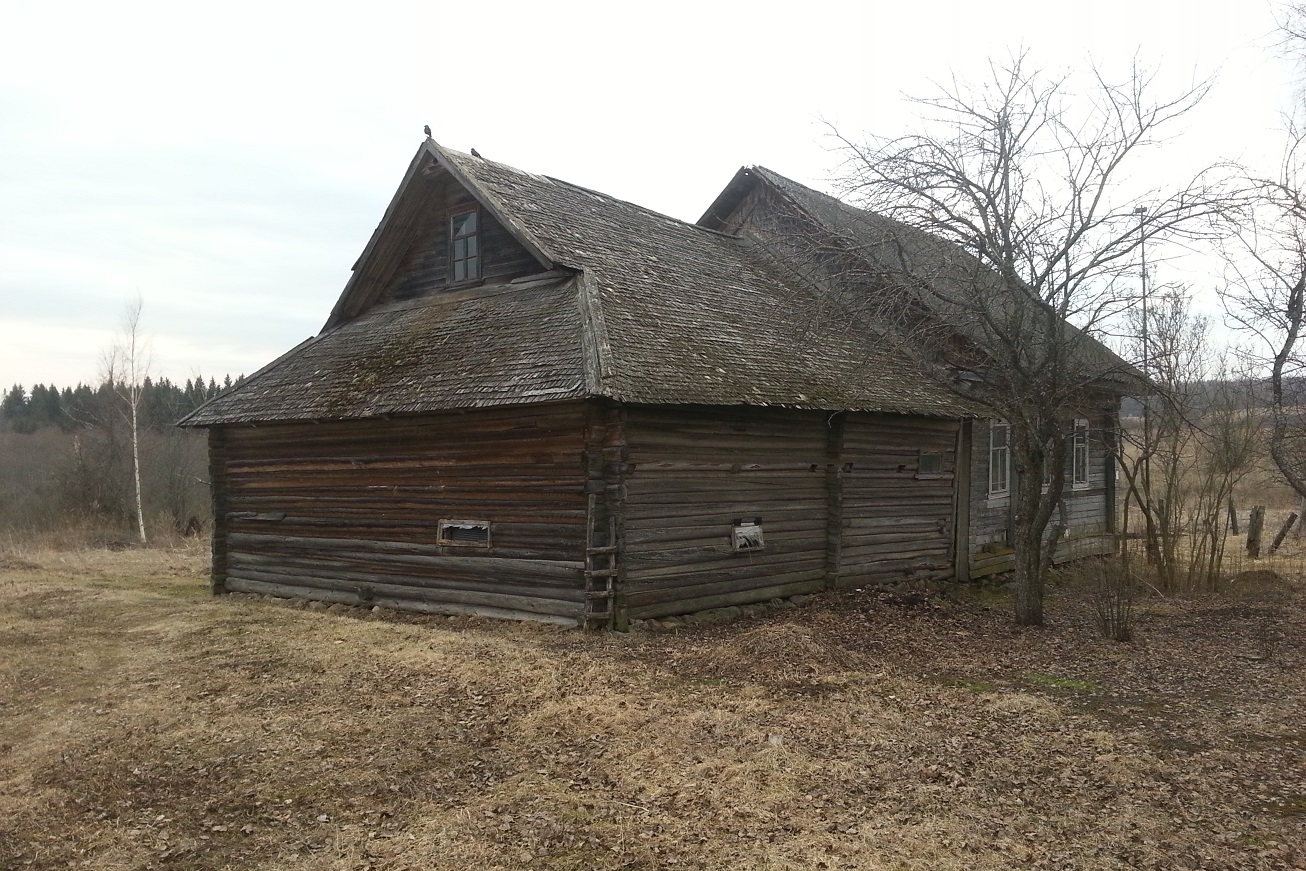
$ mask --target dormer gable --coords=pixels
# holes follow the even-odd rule
[[[419,149],[381,221],[353,269],[353,273],[323,329],[329,331],[379,305],[488,285],[497,285],[554,268],[553,260],[523,227],[514,224],[489,194],[458,168],[445,149],[429,139]]]

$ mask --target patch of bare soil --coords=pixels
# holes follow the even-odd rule
[[[1201,600],[1154,600],[1140,608],[1137,642],[1125,646],[1098,639],[1088,603],[1063,590],[1049,598],[1049,628],[1016,631],[1001,595],[897,596],[868,591],[818,596],[807,607],[671,634],[593,634],[462,618],[375,619],[361,612],[316,612],[243,597],[207,597],[203,550],[151,556],[138,552],[32,556],[39,569],[0,569],[0,869],[274,869],[1053,868],[1299,868],[1306,864],[1305,600],[1294,581]]]

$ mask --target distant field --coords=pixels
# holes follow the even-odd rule
[[[1245,575],[1223,598],[1148,601],[1141,608],[1138,643],[1119,645],[1097,639],[1087,603],[1068,589],[1052,592],[1047,629],[1015,631],[1002,594],[980,591],[933,601],[868,592],[818,597],[805,606],[678,634],[595,634],[478,620],[306,611],[268,600],[207,596],[205,550],[0,552],[0,869],[665,869],[1306,868],[1306,593],[1270,573]]]

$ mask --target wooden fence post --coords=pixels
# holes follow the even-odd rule
[[[1254,559],[1260,559],[1261,539],[1263,530],[1265,513],[1265,506],[1257,505],[1252,508],[1248,525],[1246,547],[1248,556]]]
[[[1231,533],[1236,536],[1240,534],[1239,523],[1239,517],[1234,499],[1231,496],[1228,501],[1228,515]]]
[[[1298,518],[1298,514],[1293,511],[1289,516],[1274,539],[1268,551],[1268,555],[1273,555],[1279,548]]]

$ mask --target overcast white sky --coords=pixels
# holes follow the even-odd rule
[[[251,372],[319,329],[430,123],[440,143],[607,192],[692,222],[742,164],[759,164],[823,188],[837,165],[822,118],[849,132],[899,133],[913,124],[901,94],[931,94],[933,81],[977,75],[987,59],[1024,46],[1041,67],[1098,65],[1123,72],[1134,53],[1161,70],[1163,91],[1218,74],[1216,88],[1158,167],[1196,167],[1223,158],[1274,159],[1293,92],[1293,70],[1274,53],[1275,5],[1265,0],[1041,2],[662,2],[654,4],[555,2],[228,2],[220,3],[0,1],[0,385],[92,381],[126,307],[139,293],[156,373],[176,379]]]

